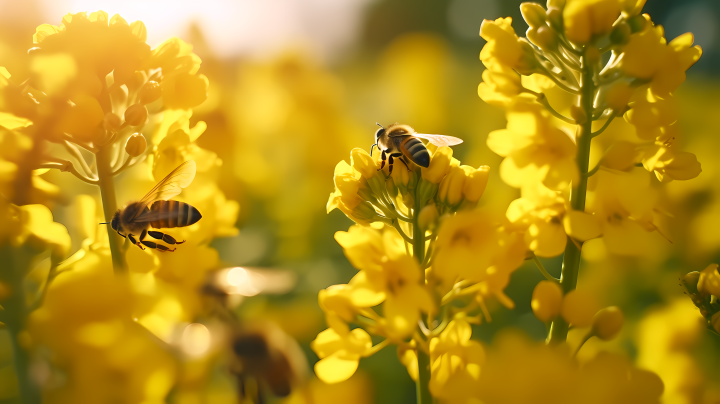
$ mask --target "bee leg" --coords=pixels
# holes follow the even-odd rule
[[[158,231],[149,231],[148,234],[149,235],[154,238],[165,242],[172,245],[175,244],[181,244],[185,242],[186,240],[181,241],[177,241],[171,236]]]
[[[145,250],[144,249],[140,243],[135,239],[132,234],[128,234],[127,236],[130,241],[134,244],[138,246],[141,250]]]
[[[142,244],[151,249],[155,249],[164,252],[172,252],[176,250],[174,249],[170,249],[167,247],[163,245],[150,241],[142,241]]]
[[[379,171],[383,169],[385,165],[386,159],[387,159],[386,152],[384,151],[382,151],[381,158],[381,167],[376,171]]]
[[[388,165],[389,167],[389,175],[393,174],[392,173],[394,161],[393,154],[390,154],[389,157]]]
[[[396,153],[390,156],[399,158],[397,160],[402,162],[408,170],[409,171],[411,171],[408,165],[405,160],[405,157],[401,154],[403,153]]]

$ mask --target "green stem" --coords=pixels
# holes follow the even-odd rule
[[[20,402],[26,404],[41,404],[40,388],[32,380],[30,370],[30,356],[28,351],[22,346],[21,337],[26,325],[28,316],[30,312],[25,299],[23,279],[30,267],[32,256],[23,245],[16,248],[6,244],[0,252],[2,278],[10,287],[13,292],[3,303],[5,310],[5,315],[3,319],[9,333],[13,356],[14,367],[18,383],[20,398]]]
[[[105,222],[111,222],[113,216],[117,210],[117,204],[111,163],[112,157],[112,144],[108,144],[101,147],[96,156],[98,179],[101,193]],[[114,270],[116,274],[124,273],[127,268],[125,257],[120,244],[121,238],[113,229],[111,224],[106,225],[108,235]]]
[[[433,398],[429,391],[430,371],[430,359],[428,354],[419,347],[417,349],[419,378],[416,385],[417,391],[417,404],[433,404]],[[419,264],[424,263],[425,253],[425,235],[418,222],[419,217],[419,213],[422,208],[418,197],[416,197],[413,213],[413,254]],[[423,271],[421,279],[425,280],[424,271],[420,265],[420,270]]]
[[[418,361],[418,380],[416,385],[417,389],[417,404],[433,404],[433,398],[429,391],[430,373],[430,359],[429,355],[419,348],[417,351]]]
[[[549,274],[542,264],[539,260],[537,256],[533,255],[533,260],[539,270],[544,276],[547,280],[552,281],[557,283],[558,279]]]
[[[579,171],[579,180],[573,184],[570,197],[572,210],[584,212],[585,208],[588,175],[590,148],[592,137],[592,122],[591,118],[593,107],[593,100],[595,92],[592,68],[583,55],[582,62],[582,73],[580,87],[580,106],[586,113],[587,118],[585,122],[580,123],[576,138],[577,148],[577,163]],[[576,243],[568,239],[563,259],[560,283],[562,289],[565,294],[575,289],[577,285],[579,265],[580,265],[581,251]],[[559,317],[551,324],[549,343],[558,343],[566,341],[569,327],[568,323]]]

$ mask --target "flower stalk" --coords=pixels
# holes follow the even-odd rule
[[[111,222],[114,214],[117,210],[117,204],[112,167],[112,144],[101,146],[96,156],[98,176],[98,184],[100,188],[105,222]],[[120,239],[113,229],[111,225],[107,223],[106,227],[112,258],[114,271],[116,275],[126,272],[127,266],[126,260],[120,244]]]
[[[421,349],[417,349],[418,371],[418,378],[416,386],[418,404],[431,404],[433,399],[429,389],[430,377],[430,360],[429,353],[425,352]],[[423,263],[425,258],[425,232],[419,223],[420,212],[423,207],[421,198],[416,194],[412,217],[413,221],[412,227],[413,233],[412,241],[413,247],[413,255],[418,263]],[[424,270],[420,278],[424,280],[425,277]],[[422,266],[419,268],[422,270]]]
[[[570,202],[573,210],[584,212],[586,199],[590,151],[591,142],[593,137],[592,130],[592,119],[593,101],[595,93],[595,88],[593,80],[593,66],[584,54],[581,61],[580,99],[579,103],[587,118],[584,122],[578,122],[578,128],[576,137],[577,151],[577,164],[579,172],[579,179],[571,190]],[[576,289],[580,264],[582,243],[569,240],[564,252],[560,282],[564,294]],[[557,343],[566,341],[569,325],[562,317],[558,317],[551,325],[549,343]]]

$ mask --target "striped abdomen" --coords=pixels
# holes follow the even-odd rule
[[[424,167],[428,167],[430,162],[430,156],[428,151],[422,141],[415,137],[407,136],[409,137],[400,144],[400,151],[413,162],[419,166]]]
[[[173,200],[161,200],[153,203],[150,207],[150,211],[157,214],[160,219],[149,222],[153,228],[169,228],[189,226],[200,220],[202,216],[198,210],[192,206],[186,203]]]

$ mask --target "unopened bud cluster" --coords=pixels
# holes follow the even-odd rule
[[[718,264],[711,264],[700,272],[696,271],[690,272],[680,279],[680,286],[684,288],[684,293],[690,297],[693,303],[699,309],[701,314],[707,321],[707,327],[711,329],[720,334],[720,272]]]

